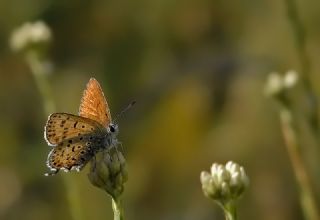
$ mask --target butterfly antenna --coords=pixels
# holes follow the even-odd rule
[[[117,115],[116,116],[114,120],[113,119],[114,124],[118,119],[122,117],[124,113],[132,107],[136,102],[137,101],[132,101],[130,104]]]

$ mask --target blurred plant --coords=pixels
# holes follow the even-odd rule
[[[124,219],[124,214],[121,200],[121,196],[124,190],[124,184],[128,178],[128,174],[126,168],[126,163],[125,159],[120,151],[118,151],[115,146],[108,152],[102,152],[96,155],[96,157],[91,163],[91,168],[88,177],[90,181],[93,185],[106,191],[112,198],[112,205],[114,213],[114,220],[120,220]]]
[[[282,75],[278,73],[270,73],[266,83],[265,90],[266,95],[274,99],[278,103],[280,111],[280,119],[283,133],[287,149],[293,168],[294,173],[299,187],[300,195],[300,202],[306,219],[317,220],[319,215],[316,207],[316,201],[312,190],[310,178],[307,172],[306,166],[302,158],[301,152],[302,148],[300,145],[297,127],[293,115],[293,106],[289,97],[288,92],[299,82],[298,80],[299,78],[297,73],[293,71],[288,71],[286,74]]]
[[[236,163],[230,161],[224,165],[214,163],[211,167],[211,172],[202,171],[200,176],[200,180],[202,184],[202,188],[205,196],[214,200],[223,209],[225,214],[226,220],[233,220],[237,219],[236,208],[236,200],[240,198],[249,184],[249,179],[245,172],[244,168]]]
[[[289,89],[293,87],[297,84],[298,78],[298,74],[294,71],[292,70],[283,75],[278,74],[280,73],[273,72],[268,75],[268,77],[265,88],[265,95],[269,97],[272,97],[279,101],[280,104],[290,104],[288,103],[289,101],[286,92]]]
[[[40,93],[43,100],[44,108],[46,115],[53,113],[55,111],[55,107],[51,92],[50,86],[47,80],[47,76],[51,71],[52,69],[49,61],[46,60],[46,55],[47,49],[52,39],[51,29],[42,21],[37,21],[33,23],[28,22],[24,24],[20,27],[13,31],[10,40],[10,45],[13,51],[17,52],[22,54],[29,66],[33,75]]]
[[[52,36],[50,28],[42,21],[38,21],[33,23],[28,22],[24,24],[20,27],[13,31],[10,41],[10,45],[12,49],[13,50],[19,52],[23,51],[28,52],[33,51],[39,53],[37,52],[41,51],[41,48],[47,47],[50,42],[52,38]]]
[[[303,89],[308,104],[307,109],[308,111],[305,116],[313,134],[313,138],[320,144],[320,129],[318,115],[319,110],[318,105],[318,101],[310,80],[311,68],[309,58],[307,54],[306,33],[298,13],[297,5],[295,0],[284,0],[287,14],[286,14],[292,28],[294,41],[301,68],[299,78],[297,73],[288,72],[283,76],[277,73],[270,74],[265,88],[266,95],[276,100],[280,107],[280,118],[282,130],[288,152],[299,189],[300,195],[300,202],[306,219],[314,220],[319,219],[319,215],[314,194],[312,190],[310,177],[307,172],[306,166],[302,158],[299,133],[298,131],[297,120],[293,114],[295,107],[289,97],[288,94],[291,88],[295,86],[298,82],[298,77]]]
[[[320,142],[320,128],[318,115],[319,109],[318,101],[312,85],[310,77],[311,73],[311,67],[307,51],[306,36],[306,32],[300,19],[297,7],[295,0],[285,0],[285,4],[287,12],[287,18],[290,23],[292,28],[294,41],[300,63],[301,70],[300,73],[301,83],[304,88],[304,90],[306,97],[308,106],[308,111],[306,115],[307,120],[317,141],[319,146]]]
[[[13,51],[21,53],[28,64],[34,77],[37,86],[41,95],[43,101],[44,111],[47,116],[55,111],[55,104],[52,96],[51,89],[50,85],[48,81],[48,76],[52,69],[50,67],[49,63],[46,59],[47,49],[52,39],[51,29],[42,21],[37,21],[33,23],[28,22],[24,24],[20,27],[13,31],[10,40],[10,45]],[[66,188],[67,196],[72,217],[74,220],[84,219],[82,214],[83,210],[80,206],[80,200],[78,191],[77,186],[73,179],[66,175],[63,175],[64,184]]]

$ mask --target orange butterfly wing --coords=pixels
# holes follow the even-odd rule
[[[106,100],[104,96],[103,92],[99,83],[96,79],[92,78],[91,78],[87,84],[87,86],[85,90],[84,91],[79,110],[79,114],[80,116],[94,120],[106,127],[111,123],[111,116],[109,108]]]

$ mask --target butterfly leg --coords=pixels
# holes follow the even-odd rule
[[[94,171],[96,168],[96,166],[97,162],[96,164],[97,158],[96,160],[96,155],[95,155],[92,157],[91,166]]]

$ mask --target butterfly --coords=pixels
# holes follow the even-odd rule
[[[48,145],[52,147],[52,149],[49,153],[46,163],[51,172],[44,174],[47,176],[56,174],[61,170],[67,171],[74,170],[79,171],[95,156],[97,152],[110,149],[118,144],[117,135],[119,131],[117,124],[112,121],[110,110],[100,85],[96,79],[91,78],[87,84],[83,94],[79,110],[79,115],[75,115],[67,113],[54,113],[49,116],[44,129],[44,137]]]

